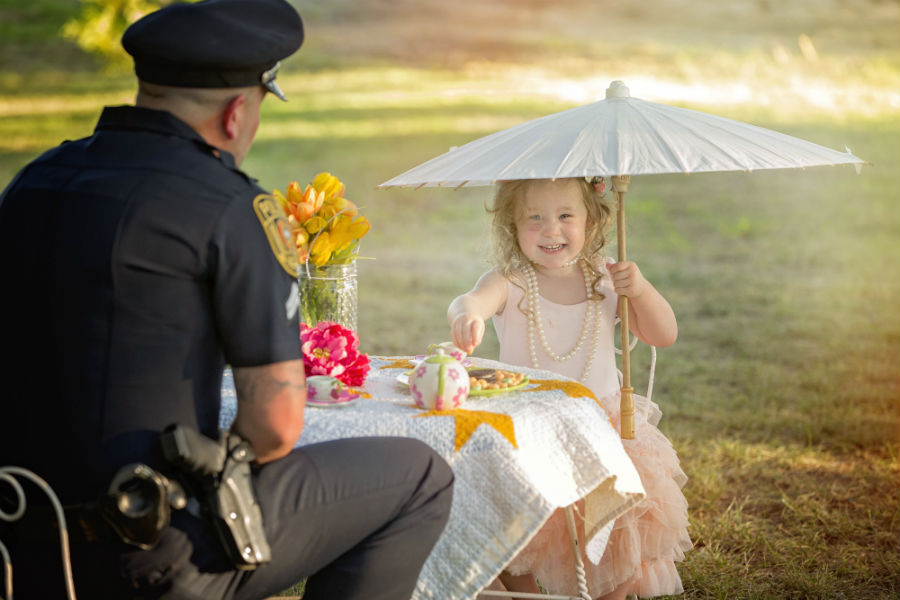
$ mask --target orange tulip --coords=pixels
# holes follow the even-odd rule
[[[308,261],[309,253],[309,248],[308,244],[303,244],[302,246],[298,245],[298,255],[300,263],[305,263]]]
[[[286,190],[286,198],[289,203],[294,204],[298,204],[303,202],[303,194],[300,189],[298,182],[292,180],[289,184]]]

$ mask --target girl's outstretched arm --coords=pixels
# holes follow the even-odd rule
[[[665,347],[674,344],[677,338],[677,323],[672,308],[662,295],[644,278],[636,264],[630,261],[607,264],[616,294],[628,297],[629,317],[629,329],[643,342],[658,347]]]
[[[481,343],[485,329],[485,320],[503,310],[507,297],[507,286],[505,277],[495,269],[483,274],[472,290],[454,299],[448,307],[448,321],[450,326],[452,339],[456,346],[470,354]]]

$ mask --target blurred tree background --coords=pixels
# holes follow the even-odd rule
[[[171,2],[166,0],[81,0],[81,8],[79,13],[64,24],[61,30],[62,39],[74,41],[83,51],[96,55],[104,61],[108,68],[126,68],[130,66],[130,59],[121,47],[120,40],[127,26],[143,16]]]

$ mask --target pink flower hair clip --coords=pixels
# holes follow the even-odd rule
[[[587,177],[586,175],[585,180],[586,182],[592,185],[596,193],[600,194],[604,194],[606,187],[605,180],[602,176],[597,176]]]

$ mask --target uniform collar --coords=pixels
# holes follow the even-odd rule
[[[233,170],[241,172],[237,167],[231,153],[209,144],[189,125],[167,111],[127,105],[105,107],[96,126],[95,131],[108,130],[121,130],[142,131],[164,135],[179,137],[193,142],[221,160],[224,165]]]

